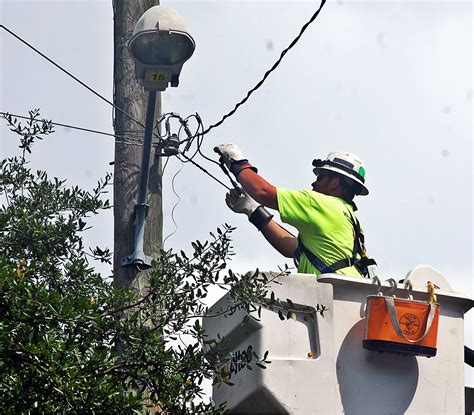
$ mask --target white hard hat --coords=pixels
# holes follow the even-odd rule
[[[358,195],[368,195],[369,191],[365,185],[365,168],[364,164],[357,155],[347,152],[331,152],[325,160],[316,159],[312,161],[314,166],[313,173],[318,174],[320,170],[324,170],[333,171],[349,178],[361,186],[361,189]]]

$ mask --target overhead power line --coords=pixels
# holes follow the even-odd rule
[[[13,32],[3,25],[0,25],[0,28],[4,29],[4,30],[38,54],[70,77],[102,100],[110,105],[125,115],[144,128],[144,124],[138,120],[121,108],[119,107],[82,81],[50,58],[29,43],[18,35]]]
[[[221,125],[225,120],[233,115],[241,105],[243,105],[256,90],[260,88],[271,73],[277,68],[288,51],[294,47],[308,27],[316,19],[326,2],[326,0],[321,0],[320,6],[307,22],[303,25],[299,33],[293,40],[287,48],[282,51],[278,59],[269,70],[265,73],[263,77],[252,89],[248,91],[245,97],[239,102],[235,105],[233,109],[222,117],[218,122],[214,124],[209,126],[202,134],[203,136],[213,129]]]
[[[245,97],[235,105],[233,109],[226,114],[217,122],[211,125],[200,134],[203,136],[215,128],[219,126],[228,118],[235,114],[239,107],[246,103],[247,101],[254,92],[261,87],[268,77],[280,64],[287,52],[295,46],[311,23],[313,23],[318,16],[325,4],[327,0],[321,0],[320,6],[306,23],[302,27],[298,35],[293,40],[287,48],[282,51],[279,58],[265,74],[262,78],[252,89],[248,91]],[[65,73],[77,82],[104,101],[127,116],[141,126],[144,127],[143,123],[135,118],[90,87],[82,81],[44,54],[34,47],[29,43],[3,25],[0,25],[0,27],[6,31],[18,40],[30,48],[49,62]]]
[[[50,121],[51,125],[72,129],[91,133],[113,137],[121,139],[128,140],[128,142],[122,142],[125,144],[141,145],[141,139],[136,138],[129,135],[122,135],[91,129],[77,126],[73,125],[55,122]],[[11,115],[12,117],[26,120],[30,120],[32,118],[24,116],[1,111],[0,112],[0,116],[4,117],[7,115]],[[142,132],[128,132],[131,133],[138,133],[142,134]]]
[[[212,178],[221,185],[229,190],[230,190],[230,187],[218,179],[204,168],[190,158],[187,157],[184,153],[180,152],[180,155],[184,157],[188,162],[190,162],[198,168],[203,172]]]
[[[55,122],[51,122],[52,125],[57,126],[88,132],[103,135],[115,137],[116,136],[115,134],[86,128],[65,124]],[[13,117],[21,119],[30,120],[30,117],[23,116],[9,113],[0,111],[0,115],[4,116],[9,115]]]

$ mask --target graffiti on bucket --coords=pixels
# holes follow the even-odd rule
[[[247,349],[234,351],[232,359],[231,358],[230,362],[225,363],[219,368],[219,372],[223,375],[223,380],[227,382],[232,378],[232,375],[237,375],[240,371],[246,367],[246,363],[250,362],[252,358],[252,347],[250,344]]]

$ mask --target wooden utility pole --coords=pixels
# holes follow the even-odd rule
[[[114,281],[117,286],[129,285],[136,279],[138,272],[135,266],[121,267],[122,258],[134,252],[134,209],[137,202],[138,185],[139,181],[142,156],[142,143],[145,129],[119,110],[115,108],[114,125],[116,137],[115,145],[114,186]],[[127,45],[133,33],[135,24],[142,14],[151,7],[159,4],[159,0],[113,0],[114,16],[114,104],[136,119],[144,124],[147,102],[147,94],[137,82],[135,76],[135,64],[127,49]],[[148,198],[149,208],[145,227],[144,250],[146,255],[156,258],[162,246],[162,202],[161,165],[158,159],[152,155],[148,188]],[[156,120],[161,114],[161,96],[158,92],[156,106]]]

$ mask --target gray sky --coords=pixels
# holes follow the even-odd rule
[[[359,217],[364,226],[369,253],[378,260],[381,276],[401,278],[417,264],[430,264],[446,275],[456,290],[473,294],[472,276],[473,196],[472,105],[472,6],[471,2],[349,1],[329,1],[318,18],[267,81],[233,117],[207,135],[202,149],[210,156],[216,143],[235,142],[271,184],[292,189],[309,188],[313,178],[311,163],[314,158],[322,158],[335,149],[355,152],[365,161],[370,195],[358,199]],[[196,52],[183,68],[179,88],[169,88],[163,95],[163,110],[188,115],[198,111],[206,126],[217,121],[258,81],[317,8],[319,2],[221,1],[162,1],[180,11],[196,42]],[[111,1],[35,1],[1,0],[1,22],[107,97],[112,99],[113,67],[113,26]],[[43,116],[61,123],[112,132],[112,109],[5,32],[1,31],[1,110],[24,115],[29,109],[40,108]],[[174,214],[178,229],[167,241],[167,248],[187,249],[191,240],[207,238],[208,232],[225,222],[238,226],[233,238],[236,256],[231,267],[238,272],[254,268],[275,269],[286,261],[270,248],[245,217],[232,214],[222,201],[226,190],[188,163],[175,178],[175,189],[180,198]],[[36,147],[32,165],[89,188],[107,171],[112,171],[113,138],[57,128],[57,133]],[[170,210],[178,201],[170,184],[180,165],[175,159],[169,161],[164,177],[164,236],[174,231]],[[95,228],[91,235],[91,244],[113,245],[111,212],[91,221]],[[17,142],[2,124],[0,128],[0,155],[14,154]],[[203,165],[224,180],[221,171],[203,160]],[[473,348],[472,330],[468,330],[466,344]]]

